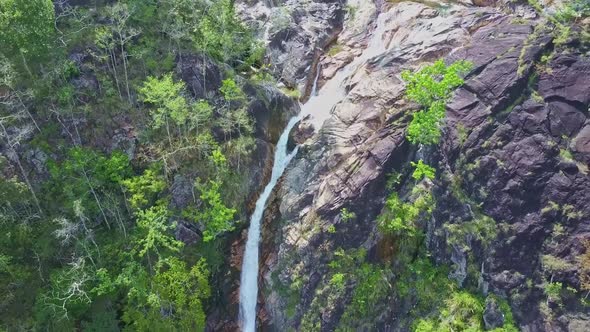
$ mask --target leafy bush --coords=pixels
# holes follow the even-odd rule
[[[446,66],[441,58],[433,64],[422,69],[415,73],[407,71],[402,72],[402,78],[406,83],[406,97],[410,100],[422,105],[423,109],[413,114],[413,119],[408,128],[408,138],[412,143],[425,144],[437,144],[441,136],[440,127],[445,114],[446,103],[450,97],[453,89],[462,85],[463,81],[462,76],[466,74],[471,68],[472,64],[466,61],[458,61],[448,66]]]
[[[401,201],[397,193],[392,193],[386,201],[384,213],[381,214],[378,219],[378,226],[381,232],[385,234],[394,235],[406,239],[414,237],[420,234],[417,222],[421,213],[430,214],[433,208],[433,199],[431,193],[423,189],[416,187],[412,196],[414,202],[408,203]]]
[[[166,126],[168,131],[170,131],[169,127],[171,122],[177,125],[184,125],[189,115],[189,106],[182,94],[186,85],[182,82],[174,82],[171,74],[166,74],[160,79],[153,77],[148,77],[139,91],[144,102],[156,107],[150,114],[153,121],[153,127],[157,129]]]
[[[434,179],[436,170],[432,167],[426,164],[424,164],[422,160],[419,160],[418,163],[411,162],[411,166],[415,167],[415,171],[413,172],[412,177],[418,181],[425,177],[429,179]]]
[[[565,1],[563,5],[559,8],[555,14],[555,18],[559,21],[563,23],[571,22],[576,21],[582,18],[590,16],[590,3],[586,0],[572,0],[568,1]]]
[[[453,291],[444,302],[444,306],[440,309],[438,317],[434,317],[418,320],[414,328],[414,332],[440,332],[463,331],[484,331],[483,312],[485,307],[485,303],[484,299],[465,291]],[[515,327],[510,308],[506,301],[499,298],[492,294],[486,300],[497,302],[504,316],[504,322],[503,326],[492,330],[494,332],[516,332],[519,330]]]

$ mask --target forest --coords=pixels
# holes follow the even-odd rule
[[[1,328],[6,330],[111,331],[121,325],[130,330],[203,330],[206,306],[214,291],[209,283],[224,261],[218,250],[224,233],[233,230],[241,215],[235,208],[244,204],[244,164],[253,150],[253,118],[246,112],[247,98],[241,87],[247,80],[257,84],[268,80],[259,43],[236,17],[231,0],[209,2],[198,0],[135,0],[111,2],[90,1],[83,7],[68,1],[34,0],[1,0],[0,5],[0,122],[3,153],[0,157],[0,245]],[[222,85],[216,91],[208,87],[199,99],[193,97],[175,71],[176,62],[201,53],[224,65]],[[190,190],[192,205],[181,208],[171,202],[171,185],[175,176],[187,169],[199,173]],[[129,148],[129,141],[113,147],[100,140],[122,122],[134,124],[125,134],[137,137],[137,147]],[[186,245],[173,236],[178,219],[192,222],[203,238],[198,244]],[[26,164],[31,162],[47,171],[33,172]]]
[[[335,0],[0,0],[0,331],[265,331],[562,332],[590,330],[590,5],[587,0],[343,1]],[[257,254],[249,267],[244,258],[252,236]],[[246,271],[250,272],[254,292],[240,292]]]

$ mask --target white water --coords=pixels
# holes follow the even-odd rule
[[[386,51],[388,46],[383,40],[383,35],[387,26],[385,23],[387,15],[380,15],[377,19],[377,25],[364,51],[350,63],[340,70],[328,81],[324,85],[317,93],[312,93],[309,100],[305,103],[302,109],[302,118],[308,115],[311,115],[310,123],[317,129],[321,128],[326,119],[330,118],[332,110],[337,103],[344,99],[346,95],[345,82],[368,60]]]
[[[287,150],[287,143],[290,131],[299,120],[307,115],[311,115],[311,122],[316,129],[320,128],[324,121],[328,119],[334,106],[344,98],[346,94],[344,83],[349,76],[355,73],[358,68],[371,58],[384,52],[388,46],[383,42],[382,36],[385,30],[384,15],[380,15],[377,20],[377,26],[365,50],[349,64],[340,70],[317,92],[316,90],[320,67],[318,62],[317,72],[310,98],[302,108],[301,115],[291,119],[279,139],[275,153],[271,179],[256,203],[255,211],[251,217],[246,246],[243,258],[240,288],[240,320],[242,331],[247,332],[254,332],[256,324],[256,309],[258,289],[258,281],[260,227],[266,203],[276,184],[291,160],[297,153],[297,147],[289,154]]]
[[[255,332],[256,310],[258,287],[257,278],[258,280],[259,255],[260,227],[261,221],[266,203],[271,193],[277,182],[292,158],[297,154],[298,146],[289,154],[287,150],[287,144],[290,131],[299,120],[299,117],[293,117],[290,121],[278,140],[274,158],[274,163],[271,178],[258,200],[256,204],[255,210],[251,217],[246,246],[243,258],[240,289],[240,321],[243,332]]]

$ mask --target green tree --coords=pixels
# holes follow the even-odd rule
[[[213,109],[207,101],[203,100],[200,100],[192,104],[191,110],[188,117],[189,130],[195,130],[197,135],[199,134],[199,128],[206,127],[210,123],[213,113]]]
[[[418,181],[425,177],[429,179],[434,179],[436,170],[432,167],[426,164],[420,159],[417,163],[411,162],[411,165],[416,168],[412,175],[413,178]]]
[[[139,209],[143,208],[147,205],[153,203],[154,198],[162,191],[165,189],[166,185],[164,178],[159,175],[156,169],[152,168],[150,169],[146,169],[142,175],[137,176],[126,179],[121,182],[130,195],[128,199],[133,209]]]
[[[402,72],[402,78],[406,83],[406,97],[410,100],[422,105],[423,109],[414,113],[413,119],[408,128],[408,138],[412,143],[427,144],[437,144],[440,138],[440,129],[441,123],[445,115],[446,102],[450,98],[452,90],[464,83],[462,76],[466,74],[471,68],[472,64],[466,61],[458,61],[448,66],[446,66],[442,58],[433,64],[425,67],[414,73],[407,71]]]
[[[235,65],[247,58],[250,54],[255,53],[255,44],[251,34],[243,25],[240,20],[236,15],[232,0],[219,0],[214,2],[207,8],[206,13],[199,21],[198,30],[198,34],[194,40],[198,48],[203,50],[216,59],[231,65]]]
[[[199,209],[200,210],[193,210],[190,214],[195,221],[201,223],[205,229],[203,232],[203,240],[206,242],[213,240],[219,235],[225,232],[232,231],[234,228],[234,217],[237,212],[236,209],[227,207],[222,201],[220,192],[221,182],[219,181],[210,181],[206,183],[197,182],[196,186],[200,193],[200,199],[203,203]]]
[[[465,291],[453,292],[449,298],[445,301],[444,306],[440,311],[439,317],[428,319],[422,319],[417,322],[414,331],[427,332],[433,332],[438,331],[442,332],[461,331],[483,331],[483,321],[482,319],[484,307],[483,300]]]
[[[109,27],[118,49],[121,53],[121,57],[123,64],[123,68],[125,80],[126,93],[130,103],[132,102],[131,97],[129,84],[128,61],[127,44],[134,38],[140,34],[140,30],[130,26],[129,22],[132,12],[127,4],[118,2],[107,8],[108,17],[111,19],[112,23]],[[112,65],[115,65],[114,60]]]
[[[137,254],[142,257],[151,252],[155,252],[160,258],[162,254],[161,250],[179,251],[182,246],[182,242],[175,240],[168,232],[174,228],[175,224],[170,224],[168,220],[169,214],[167,207],[163,204],[159,204],[144,210],[137,211],[137,221],[138,233],[136,241],[136,245],[138,248]]]
[[[183,126],[186,122],[190,115],[188,103],[183,95],[186,85],[182,82],[174,82],[172,78],[172,74],[166,74],[160,79],[153,77],[148,77],[139,91],[143,101],[156,107],[151,113],[154,128],[158,129],[165,125],[170,142],[171,142],[170,122],[179,126]]]
[[[2,52],[9,56],[19,55],[23,62],[25,68],[32,77],[32,74],[28,65],[28,61],[37,59],[47,54],[54,32],[54,26],[55,16],[53,4],[51,0],[0,0],[0,45],[2,45]]]
[[[121,193],[120,182],[131,174],[128,156],[120,152],[114,152],[108,157],[87,148],[77,147],[68,150],[67,157],[62,163],[49,162],[49,170],[52,178],[47,187],[49,195],[53,195],[51,203],[60,203],[70,207],[74,210],[74,202],[79,201],[93,219],[97,214],[101,217],[106,226],[110,228],[110,220],[117,220],[122,228],[121,211],[119,211],[120,199],[114,194]]]
[[[234,80],[229,78],[222,81],[222,85],[220,89],[221,94],[228,103],[235,102],[239,102],[243,101],[247,98],[244,93]]]
[[[205,327],[205,319],[206,317],[202,302],[210,297],[211,291],[208,280],[209,273],[205,259],[200,259],[189,271],[184,262],[175,257],[171,257],[161,261],[158,265],[158,271],[154,278],[154,285],[152,292],[155,296],[158,311],[167,308],[172,308],[171,317],[167,317],[179,331],[203,331]]]

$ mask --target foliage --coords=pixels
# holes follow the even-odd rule
[[[51,0],[0,0],[0,44],[3,45],[1,52],[6,52],[6,56],[21,56],[27,67],[27,61],[46,55],[54,33],[54,24],[55,16],[53,4]]]
[[[227,207],[223,202],[221,198],[220,189],[221,183],[218,181],[210,181],[207,183],[197,183],[196,187],[200,192],[200,200],[204,203],[200,210],[195,212],[193,215],[194,220],[200,223],[204,226],[203,239],[206,242],[213,240],[222,233],[230,231],[234,229],[233,221],[234,217],[237,212],[235,209]]]
[[[412,175],[413,178],[418,181],[425,177],[431,180],[434,179],[436,171],[435,168],[423,163],[424,162],[420,159],[417,163],[411,162],[411,165],[416,168]]]
[[[574,22],[582,18],[590,16],[590,3],[586,0],[571,0],[563,3],[563,5],[559,8],[555,14],[555,18],[559,21],[563,23]]]
[[[153,202],[154,197],[166,188],[166,184],[163,178],[157,174],[158,172],[154,169],[146,169],[142,175],[131,177],[122,181],[120,181],[130,195],[128,199],[131,205],[135,209],[140,209]]]
[[[344,281],[345,275],[342,273],[336,273],[334,274],[333,274],[329,282],[331,285],[337,288],[343,288],[345,285],[345,279]]]
[[[342,208],[340,212],[340,217],[342,221],[343,222],[345,223],[356,218],[356,214],[355,213],[350,211],[346,208]]]
[[[454,292],[445,302],[445,306],[440,312],[439,317],[426,320],[424,319],[419,320],[414,331],[428,332],[426,331],[483,331],[482,317],[484,306],[482,300],[467,292],[462,291]]]
[[[168,234],[168,231],[174,227],[174,224],[170,225],[168,219],[169,213],[166,207],[162,203],[145,210],[140,210],[136,213],[137,217],[138,234],[136,242],[138,249],[137,253],[139,256],[143,256],[152,251],[161,257],[161,250],[166,249],[172,251],[179,251],[182,245],[182,243],[176,240]]]
[[[74,5],[72,1],[28,0],[0,0],[0,87],[2,120],[11,135],[18,136],[8,160],[0,155],[0,287],[0,330],[41,330],[45,331],[98,330],[182,331],[203,329],[208,299],[213,291],[208,284],[210,266],[214,273],[224,273],[223,239],[211,240],[234,228],[237,205],[246,201],[240,162],[249,158],[253,150],[253,121],[245,109],[246,96],[237,83],[253,75],[268,82],[270,67],[262,62],[266,49],[237,18],[232,1],[156,0],[95,1],[92,6]],[[191,178],[196,173],[201,179],[192,213],[204,224],[205,239],[184,252],[173,236],[174,223],[183,213],[170,204],[169,182],[178,175]],[[205,91],[204,100],[192,100],[183,82],[175,78],[171,71],[189,55],[199,53],[220,68],[228,69],[223,95],[232,101],[218,99],[215,91]],[[117,145],[132,153],[110,152]],[[128,156],[133,156],[133,169]],[[21,160],[24,168],[18,173]]]
[[[441,123],[445,115],[446,102],[450,98],[452,90],[463,84],[462,76],[466,74],[472,67],[471,63],[464,61],[458,61],[448,66],[446,66],[441,58],[432,65],[423,68],[415,73],[404,71],[401,78],[406,82],[406,98],[421,105],[425,108],[415,113],[413,119],[408,128],[408,140],[413,143],[424,144],[437,144],[441,136],[440,129]]]
[[[155,109],[151,114],[153,121],[153,127],[157,129],[163,126],[169,126],[169,120],[178,125],[184,125],[189,115],[189,106],[182,94],[185,88],[184,82],[174,82],[171,74],[167,74],[160,79],[153,77],[148,77],[146,81],[139,90],[143,101],[153,105]]]
[[[468,244],[472,241],[478,241],[486,247],[487,247],[496,236],[498,231],[496,221],[487,215],[480,215],[470,221],[459,223],[448,223],[444,225],[447,235],[447,243],[451,245],[457,245],[463,248],[469,248]]]
[[[394,235],[408,239],[420,235],[417,224],[418,218],[422,213],[428,215],[432,212],[433,206],[433,199],[431,194],[425,190],[417,187],[412,194],[413,202],[409,203],[404,202],[400,199],[398,194],[394,192],[387,198],[384,211],[378,219],[378,226],[381,232],[385,234]]]
[[[221,94],[227,102],[244,101],[246,97],[245,95],[235,81],[235,80],[229,78],[222,81],[222,85],[220,89]]]
[[[231,0],[220,0],[212,3],[205,14],[199,20],[197,28],[198,34],[194,39],[195,44],[214,58],[229,64],[236,64],[238,59],[248,58],[246,65],[251,65],[259,60],[255,58],[249,58],[249,54],[256,54],[256,45],[250,34],[237,17]]]
[[[563,283],[559,282],[546,282],[543,288],[548,300],[555,301],[559,303],[560,303],[561,299],[561,294],[563,287]]]
[[[191,269],[187,271],[185,263],[177,258],[171,257],[159,262],[158,267],[158,271],[154,278],[154,286],[152,291],[157,297],[157,301],[154,297],[154,304],[158,304],[157,309],[164,308],[173,308],[171,316],[167,318],[179,330],[203,331],[205,327],[205,314],[202,301],[210,297],[211,292],[208,280],[209,274],[206,262],[202,259],[197,262]]]
[[[71,313],[76,313],[83,312],[91,302],[88,290],[91,279],[91,275],[86,266],[86,262],[85,258],[76,258],[68,266],[63,269],[55,271],[51,276],[50,281],[51,286],[50,290],[40,296],[39,300],[39,304],[56,319],[67,319]]]
[[[347,305],[339,323],[339,330],[354,328],[358,329],[367,328],[371,326],[363,326],[363,322],[372,321],[366,318],[378,316],[382,309],[378,304],[383,303],[386,298],[391,292],[392,288],[389,280],[391,276],[388,269],[377,264],[363,263],[353,272],[352,278],[356,283],[352,296],[351,302]]]
[[[548,272],[553,273],[567,270],[574,267],[574,265],[565,260],[561,258],[546,254],[541,257],[543,269]]]
[[[98,218],[103,220],[105,224],[109,226],[112,213],[105,207],[114,203],[113,209],[121,202],[112,194],[120,192],[119,183],[131,173],[129,161],[126,155],[120,152],[114,152],[108,157],[87,148],[75,147],[68,150],[68,158],[59,163],[50,161],[48,167],[52,178],[47,187],[48,195],[52,195],[52,200],[48,201],[54,204],[59,203],[69,207],[73,213],[74,207],[74,202],[79,201],[91,218]]]
[[[580,275],[580,285],[581,289],[587,292],[590,292],[590,240],[586,240],[583,242],[585,249],[584,253],[579,257]]]

